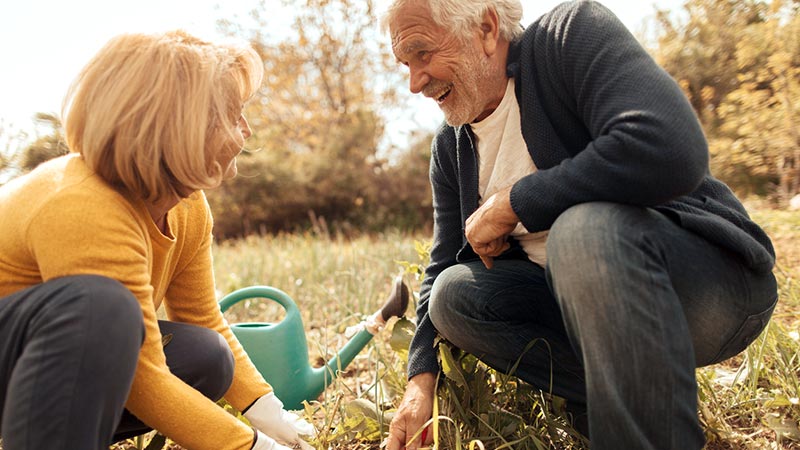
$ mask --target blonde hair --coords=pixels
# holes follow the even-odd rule
[[[179,29],[162,34],[124,34],[111,39],[83,69],[68,91],[62,107],[67,143],[72,151],[82,154],[89,167],[111,184],[147,201],[157,201],[172,195],[185,197],[197,190],[211,188],[220,184],[225,170],[215,159],[217,152],[240,132],[237,127],[243,103],[260,88],[264,65],[257,53],[249,46],[206,42]]]
[[[520,0],[394,0],[387,10],[382,20],[382,28],[387,31],[389,23],[394,20],[401,8],[413,2],[425,5],[429,8],[433,22],[440,27],[450,30],[456,36],[462,39],[467,39],[481,21],[487,10],[494,9],[498,15],[500,35],[506,40],[510,42],[523,33],[524,29],[521,24],[523,10]]]

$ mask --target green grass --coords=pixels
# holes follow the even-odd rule
[[[428,237],[389,233],[350,240],[309,234],[260,237],[221,243],[215,249],[215,269],[220,293],[255,284],[268,284],[282,289],[297,301],[303,316],[313,365],[323,362],[345,343],[344,329],[377,309],[388,294],[392,277],[409,268],[406,279],[416,292],[420,282],[413,275],[417,267],[408,268],[399,262],[422,263],[414,244]],[[770,326],[748,350],[727,362],[697,370],[700,400],[699,414],[706,431],[709,449],[800,449],[800,406],[798,402],[800,382],[799,330],[800,296],[800,214],[759,209],[753,215],[771,235],[779,252],[776,273],[780,284],[780,301]],[[453,349],[443,353],[448,369],[438,396],[438,449],[504,448],[525,449],[588,449],[581,437],[570,427],[560,400],[486,368],[470,356]],[[407,320],[375,337],[343,375],[305,410],[319,431],[318,448],[347,449],[377,449],[405,386],[405,353],[403,349],[414,326]],[[277,321],[282,310],[261,300],[237,306],[226,312],[230,321]],[[412,304],[406,317],[414,317]]]

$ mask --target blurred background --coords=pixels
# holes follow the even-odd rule
[[[67,151],[59,116],[61,99],[80,68],[114,35],[124,32],[149,32],[183,28],[199,36],[248,40],[265,60],[265,85],[245,109],[254,133],[238,162],[240,176],[207,193],[215,219],[215,278],[220,295],[253,284],[266,284],[284,289],[301,307],[316,364],[343,346],[344,330],[381,303],[399,267],[417,292],[427,259],[432,213],[428,175],[431,137],[443,117],[433,101],[410,96],[406,70],[396,63],[377,21],[389,0],[3,0],[0,11],[0,185]],[[800,190],[800,0],[604,0],[607,5],[678,82],[700,118],[709,141],[712,173],[729,184],[773,239],[778,255],[777,269],[781,300],[768,329],[745,353],[722,364],[698,370],[700,415],[710,450],[738,448],[800,449],[800,380],[800,292],[796,280],[800,278],[800,212]],[[412,327],[406,319],[401,327],[392,326],[392,340],[378,339],[313,409],[321,449],[376,450],[390,420],[381,410],[398,401],[405,384],[405,360]],[[443,416],[455,418],[466,442],[476,436],[490,445],[513,441],[517,448],[543,448],[539,442],[551,442],[548,448],[581,449],[545,400],[536,397],[539,407],[531,407],[524,387],[494,376],[475,379],[474,391],[493,396],[491,403],[474,394],[474,402],[442,407]],[[255,302],[234,313],[230,320],[274,321],[272,305]],[[525,26],[560,2],[556,0],[523,0]],[[483,417],[499,418],[491,430],[505,430],[509,416],[533,418],[519,421],[510,433],[487,432]],[[352,398],[370,398],[379,406],[351,410]],[[143,438],[116,446],[115,450],[145,448]],[[445,425],[444,448],[455,433]],[[164,437],[152,439],[147,448],[158,448]]]
[[[65,151],[59,116],[60,102],[73,76],[109,38],[121,32],[160,31],[179,27],[208,38],[224,36],[250,41],[265,60],[266,77],[263,88],[245,109],[255,135],[246,144],[251,151],[239,157],[239,177],[208,193],[215,216],[215,234],[221,239],[314,228],[346,236],[387,230],[424,231],[431,227],[431,201],[427,176],[432,132],[443,119],[434,102],[409,95],[406,70],[396,63],[378,23],[387,0],[179,0],[142,0],[137,2],[28,0],[3,2],[0,13],[0,184]],[[727,182],[741,196],[766,207],[785,209],[800,191],[800,0],[661,0],[652,2],[611,0],[602,2],[615,12],[657,60],[680,84],[700,118],[709,140],[713,174]],[[524,3],[526,25],[560,2],[528,0]]]

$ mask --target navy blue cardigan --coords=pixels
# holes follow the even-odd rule
[[[572,206],[590,201],[605,201],[650,207],[666,215],[679,225],[740,256],[745,265],[758,273],[772,270],[775,254],[769,238],[752,220],[728,187],[709,174],[707,143],[697,117],[676,82],[660,68],[614,14],[598,3],[584,0],[563,3],[528,27],[521,38],[511,44],[507,63],[508,75],[515,78],[516,95],[520,108],[522,134],[538,171],[518,181],[511,190],[511,205],[525,227],[532,232],[548,230],[559,215]],[[427,314],[430,290],[438,274],[451,265],[476,258],[464,235],[464,222],[478,207],[478,175],[474,140],[470,126],[441,126],[432,145],[430,176],[433,191],[434,223],[433,247],[417,310],[418,326],[410,348],[408,376],[439,370],[434,344],[436,331]]]

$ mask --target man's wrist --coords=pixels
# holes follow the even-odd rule
[[[433,393],[435,390],[437,375],[436,373],[428,372],[422,372],[409,379],[409,385],[412,385],[418,389],[418,390],[430,393]]]
[[[501,220],[507,224],[511,224],[516,225],[520,220],[518,216],[514,210],[511,203],[511,192],[514,185],[507,187],[507,189],[502,192],[503,198],[502,204],[506,207],[503,208]]]

